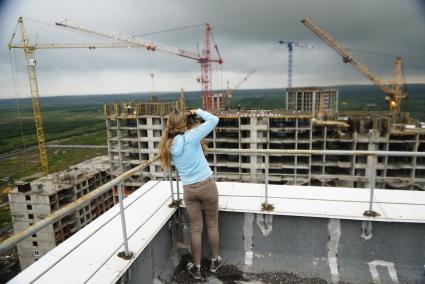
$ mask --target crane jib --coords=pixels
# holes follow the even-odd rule
[[[378,76],[369,70],[367,66],[350,53],[347,48],[337,41],[325,30],[313,22],[309,17],[300,21],[305,25],[305,26],[338,53],[343,57],[343,63],[349,63],[369,80],[383,91],[387,96],[387,101],[390,111],[399,112],[400,110],[401,99],[408,95],[402,90],[402,86],[404,83],[404,79],[402,71],[402,59],[398,56],[394,63],[394,75],[390,83],[386,83]]]

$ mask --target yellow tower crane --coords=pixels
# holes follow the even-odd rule
[[[309,18],[301,20],[303,24],[333,49],[342,56],[344,63],[349,63],[374,84],[384,92],[387,96],[386,98],[389,109],[393,112],[400,112],[401,99],[407,97],[407,93],[402,90],[402,87],[404,83],[404,79],[402,71],[402,58],[398,56],[395,60],[394,67],[394,72],[392,80],[390,82],[386,83],[378,76],[370,71],[366,65],[362,63],[348,51],[348,49],[338,42],[325,30],[316,24]]]
[[[255,70],[253,70],[247,74],[237,85],[233,88],[230,87],[230,81],[227,81],[226,101],[226,108],[229,109],[231,108],[231,100],[233,95],[233,91],[238,89],[243,83],[247,81],[250,76],[254,73],[255,73]]]
[[[38,86],[36,74],[36,60],[34,56],[34,51],[38,49],[84,48],[92,49],[101,48],[123,48],[140,47],[139,45],[130,43],[119,43],[115,42],[111,43],[64,43],[36,44],[31,44],[23,22],[23,16],[19,17],[18,22],[15,28],[8,46],[9,50],[14,48],[21,49],[25,52],[26,62],[30,88],[36,131],[38,145],[39,149],[40,159],[43,175],[45,176],[49,174],[49,169],[47,156],[46,145],[40,103]],[[18,31],[18,28],[21,36],[21,42],[17,44],[12,43]]]

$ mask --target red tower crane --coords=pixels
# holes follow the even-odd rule
[[[212,63],[222,64],[223,62],[217,46],[215,43],[214,45],[217,55],[214,59],[211,55],[210,42],[210,38],[212,30],[210,24],[206,23],[205,28],[205,32],[203,48],[201,54],[173,47],[163,45],[155,42],[142,39],[143,38],[134,37],[120,33],[112,33],[97,31],[84,27],[71,24],[66,20],[63,22],[56,23],[56,25],[97,36],[99,36],[117,41],[133,44],[146,48],[147,50],[154,51],[158,50],[164,52],[195,60],[201,64],[201,78],[200,82],[202,87],[202,105],[205,110],[215,110],[220,107],[213,103],[212,84]]]

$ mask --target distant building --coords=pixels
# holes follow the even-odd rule
[[[21,231],[55,211],[76,200],[107,182],[111,179],[109,168],[108,156],[103,156],[91,159],[71,167],[67,170],[49,175],[30,182],[18,184],[9,194],[10,207],[13,225],[15,232]],[[22,270],[29,266],[53,248],[68,238],[114,205],[114,199],[112,189],[93,200],[83,208],[72,213],[51,225],[46,227],[30,237],[20,242],[17,246],[20,264]]]
[[[286,110],[296,112],[311,112],[313,117],[320,116],[329,115],[333,116],[337,114],[338,110],[338,89],[325,89],[317,87],[298,87],[296,88],[288,88],[286,94]]]

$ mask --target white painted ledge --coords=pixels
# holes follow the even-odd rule
[[[123,251],[123,241],[119,211],[120,206],[116,205],[41,258],[10,281],[10,283],[115,283],[127,269],[135,259],[128,261],[117,256],[118,252]],[[169,183],[163,183],[151,181],[144,185],[124,200],[127,229],[129,240],[129,250],[135,253],[135,256],[139,255],[174,213],[177,209],[167,207],[171,202]]]
[[[363,217],[363,212],[369,209],[370,190],[361,188],[318,187],[308,186],[297,186],[269,185],[269,202],[276,208],[270,212],[261,210],[261,205],[264,201],[264,184],[260,184],[229,182],[217,182],[220,196],[219,204],[220,210],[235,212],[246,212],[279,215],[349,219],[354,220],[371,220],[389,222],[425,223],[425,192],[420,191],[390,190],[375,189],[373,210],[379,213],[380,217]]]

